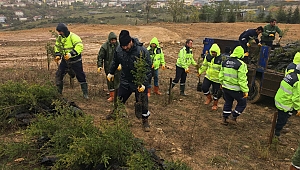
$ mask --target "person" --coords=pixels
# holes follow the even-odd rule
[[[294,71],[295,72],[288,73],[283,79],[280,84],[280,86],[275,96],[275,105],[278,111],[277,121],[275,127],[275,136],[279,141],[281,145],[287,145],[286,141],[281,138],[280,139],[280,135],[281,131],[286,124],[289,118],[292,114],[295,109],[297,111],[297,115],[300,116],[300,65],[299,63]]]
[[[115,50],[119,43],[117,40],[117,37],[115,33],[114,32],[110,32],[108,36],[108,40],[102,45],[99,51],[97,61],[98,69],[98,73],[100,73],[103,68],[103,62],[104,64],[104,69],[106,76],[107,76],[113,59]],[[106,100],[110,102],[114,101],[115,89],[117,89],[119,88],[120,80],[120,75],[121,65],[119,65],[114,75],[115,76],[113,81],[111,81],[111,82],[107,80],[107,84],[109,92],[109,96],[111,96]]]
[[[261,38],[261,44],[268,45],[266,46],[272,47],[273,45],[273,40],[274,42],[275,38],[276,31],[279,35],[278,43],[280,41],[283,35],[283,32],[278,28],[280,27],[276,26],[276,19],[271,19],[269,24],[268,24],[265,26],[264,26]]]
[[[225,102],[223,108],[223,115],[222,124],[227,126],[229,122],[227,120],[231,114],[232,123],[236,124],[237,117],[240,116],[246,107],[246,99],[248,96],[249,89],[248,87],[247,74],[248,70],[247,69],[247,65],[241,60],[244,55],[244,51],[241,46],[237,46],[234,50],[229,59],[222,62],[222,66],[220,70],[219,77],[222,89],[223,89],[223,94]],[[234,110],[232,110],[233,102],[234,100],[238,101]]]
[[[221,54],[222,58],[222,60],[225,60],[229,58],[232,51],[230,47],[228,46],[226,46],[224,51],[225,52]]]
[[[112,63],[108,73],[107,78],[110,82],[114,79],[114,75],[120,63],[122,66],[121,73],[119,90],[117,95],[121,102],[125,104],[125,103],[132,93],[135,92],[135,96],[137,103],[139,99],[139,93],[143,93],[142,106],[142,124],[145,132],[150,132],[150,127],[148,122],[148,118],[150,115],[148,108],[148,103],[147,88],[149,84],[149,80],[151,75],[151,68],[152,64],[151,61],[150,56],[147,49],[143,45],[137,38],[131,38],[128,30],[122,30],[119,35],[119,39],[120,45],[116,49]],[[146,64],[146,66],[142,69],[145,69],[145,79],[142,84],[136,84],[137,78],[133,73],[137,71],[135,64],[140,56],[143,58]]]
[[[55,56],[56,54],[55,62],[58,63],[60,59],[61,61],[58,68],[58,69],[56,73],[56,85],[60,94],[62,94],[63,88],[63,79],[66,74],[66,71],[69,66],[72,70],[73,70],[78,81],[80,83],[84,98],[88,99],[88,85],[86,81],[86,76],[83,70],[82,59],[83,44],[81,38],[77,35],[74,33],[70,32],[66,25],[63,23],[59,23],[56,28],[56,30],[59,34],[56,40],[55,49]]]
[[[297,52],[294,57],[293,62],[290,63],[287,67],[285,71],[285,75],[287,75],[289,73],[293,72],[295,69],[298,63],[299,65],[300,63],[300,52]]]
[[[263,32],[263,27],[261,26],[257,27],[259,28],[253,29],[248,29],[242,33],[239,37],[239,41],[240,47],[241,45],[244,50],[245,54],[244,53],[245,60],[248,60],[247,56],[248,57],[249,55],[249,51],[248,47],[252,46],[251,45],[250,39],[251,40],[255,40],[256,44],[259,46],[261,46],[261,44],[258,39],[259,34]]]
[[[292,158],[292,162],[290,166],[290,170],[300,170],[300,142],[298,148]]]
[[[173,88],[179,81],[180,79],[180,95],[184,96],[188,96],[187,95],[185,92],[185,86],[187,74],[188,73],[190,72],[189,67],[191,64],[195,66],[197,66],[197,64],[194,59],[193,56],[192,48],[193,44],[193,40],[191,39],[187,39],[183,48],[181,48],[178,54],[178,56],[176,64],[176,74],[174,80],[172,81],[171,88]]]
[[[160,66],[160,64],[163,71],[165,68],[165,63],[164,54],[161,48],[160,47],[158,40],[155,36],[150,42],[149,47],[148,45],[147,49],[149,52],[151,58],[152,64],[152,77],[150,78],[149,82],[148,93],[148,97],[150,97],[151,89],[151,81],[153,76],[154,80],[154,93],[158,95],[161,95],[161,93],[159,90],[159,80],[158,78],[159,72],[158,70]]]
[[[208,53],[205,57],[202,66],[199,68],[198,73],[199,78],[200,76],[203,72],[206,72],[206,74],[202,84],[202,90],[205,96],[206,96],[206,100],[204,104],[207,105],[212,101],[212,96],[210,93],[210,89],[209,91],[210,86],[212,86],[213,100],[214,100],[212,108],[212,110],[217,110],[218,106],[217,107],[218,101],[222,95],[220,88],[219,74],[222,62],[222,59],[220,47],[215,43],[210,47],[209,54]]]

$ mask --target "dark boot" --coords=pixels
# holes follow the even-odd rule
[[[234,125],[238,124],[237,123],[237,117],[231,117],[231,115],[229,121],[230,119],[230,123],[232,123]]]
[[[221,124],[226,126],[230,123],[227,121],[227,118],[223,117]]]
[[[185,94],[184,90],[185,92],[185,85],[180,85],[180,95],[185,96],[187,96],[187,94]]]
[[[63,84],[59,84],[58,86],[57,84],[57,89],[59,94],[62,94],[63,88]]]
[[[150,132],[150,126],[148,122],[148,118],[143,118],[142,121],[143,128],[145,132]]]
[[[90,98],[88,96],[88,84],[86,83],[81,83],[81,88],[83,93],[83,97],[86,99]]]

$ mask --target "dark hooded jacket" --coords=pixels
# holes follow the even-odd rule
[[[143,85],[147,87],[149,83],[149,79],[151,76],[151,67],[152,65],[150,57],[148,50],[144,47],[142,43],[141,44],[137,38],[132,38],[133,44],[133,45],[129,51],[126,51],[121,48],[120,45],[116,48],[116,50],[113,61],[111,65],[109,73],[114,74],[119,64],[123,65],[122,66],[120,82],[120,86],[124,88],[129,90],[134,91],[137,89],[137,85],[135,83],[135,78],[132,72],[132,71],[136,71],[134,64],[141,55],[142,55],[142,57],[146,63],[147,64],[145,68],[146,69],[145,80],[143,84]]]
[[[117,44],[112,44],[109,42],[113,39],[117,39],[117,37],[115,33],[114,32],[110,32],[108,38],[108,39],[101,47],[98,54],[98,61],[97,63],[98,67],[103,67],[103,62],[104,64],[105,73],[108,74],[110,67],[111,64],[113,60],[114,55],[116,48],[119,44],[118,40],[116,43]]]

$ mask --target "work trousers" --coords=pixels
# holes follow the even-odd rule
[[[80,84],[85,83],[86,83],[86,76],[83,70],[82,60],[71,63],[74,61],[65,61],[63,58],[60,64],[56,73],[56,85],[59,86],[63,84],[63,79],[66,74],[68,69],[72,69],[74,72],[77,79]],[[67,63],[68,62],[70,63]]]
[[[280,132],[286,124],[288,120],[288,119],[292,114],[292,112],[291,111],[285,112],[281,110],[278,109],[278,113],[277,120],[275,128],[275,134],[276,136],[280,136]]]
[[[176,73],[175,78],[172,83],[173,85],[174,83],[174,85],[178,83],[180,79],[180,85],[185,85],[187,74],[188,73],[186,73],[184,68],[178,67],[176,64]]]
[[[159,73],[158,69],[154,70],[152,67],[151,72],[152,70],[152,75],[149,79],[149,84],[148,88],[151,88],[152,76],[154,80],[154,86],[159,86],[159,82],[158,84],[159,80],[158,77]]]
[[[144,91],[145,92],[140,93],[139,94],[138,89],[133,90],[129,88],[126,88],[123,86],[121,84],[118,90],[118,97],[124,105],[133,92],[135,93],[135,98],[137,103],[138,102],[140,97],[140,99],[142,103],[142,118],[145,119],[149,117],[150,116],[150,112],[148,110],[148,97],[147,93],[148,89],[147,86]]]
[[[209,89],[212,85],[212,93],[214,97],[212,98],[215,100],[216,100],[220,99],[222,95],[219,95],[218,93],[220,89],[220,83],[217,83],[212,81],[205,77],[203,81],[202,88],[204,95],[208,95],[210,93]]]
[[[244,95],[242,91],[235,91],[224,88],[223,89],[223,94],[225,102],[223,109],[223,117],[228,118],[228,117],[231,113],[233,117],[237,117],[243,112],[246,107],[246,98],[243,98]],[[232,110],[233,102],[235,99],[237,102],[237,104],[234,110]]]

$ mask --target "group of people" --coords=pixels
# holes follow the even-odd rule
[[[108,39],[101,47],[98,54],[97,66],[100,73],[104,68],[107,79],[107,84],[109,92],[109,96],[108,101],[115,101],[118,97],[124,104],[134,91],[136,100],[138,102],[138,94],[143,94],[144,98],[142,106],[142,124],[145,132],[150,132],[150,126],[148,120],[150,113],[148,109],[148,98],[151,92],[151,84],[152,76],[154,79],[154,93],[160,95],[158,80],[158,71],[160,67],[164,70],[166,68],[164,54],[157,38],[155,37],[151,40],[147,48],[136,38],[131,37],[129,31],[123,29],[118,36],[113,32],[109,33]],[[238,116],[240,116],[246,107],[246,100],[249,91],[247,77],[247,65],[243,60],[244,56],[248,56],[249,52],[248,49],[251,39],[255,40],[258,45],[271,45],[277,31],[282,38],[282,32],[276,25],[276,20],[271,20],[270,24],[266,25],[264,28],[260,27],[243,32],[239,38],[240,44],[231,53],[231,49],[227,49],[225,59],[221,52],[220,48],[217,43],[212,45],[208,53],[204,57],[202,65],[198,70],[198,77],[205,73],[202,86],[203,94],[206,96],[205,105],[210,104],[213,100],[212,110],[217,110],[218,106],[218,100],[223,96],[225,103],[223,107],[223,118],[221,123],[225,126],[229,124],[228,120],[235,124]],[[59,35],[56,41],[55,49],[56,55],[55,62],[61,60],[56,75],[56,85],[60,94],[63,90],[63,78],[67,72],[68,67],[73,70],[77,79],[80,83],[84,98],[88,99],[88,88],[85,74],[83,71],[81,53],[83,50],[83,45],[79,36],[69,31],[65,24],[59,23],[56,29]],[[290,116],[293,110],[298,110],[297,116],[300,115],[300,57],[300,53],[296,53],[294,61],[288,66],[285,77],[282,81],[279,89],[275,97],[275,103],[278,110],[278,118],[276,126],[275,135],[279,136],[280,132]],[[184,46],[179,50],[176,66],[176,74],[171,86],[173,88],[180,80],[180,95],[186,96],[185,89],[186,78],[188,73],[190,73],[189,65],[198,66],[194,59],[192,49],[193,43],[193,39],[187,39]],[[133,73],[136,69],[135,64],[140,56],[146,63],[145,67],[146,73],[144,81],[137,85]],[[291,168],[299,168],[299,148]],[[232,110],[234,100],[237,100],[237,105]],[[260,43],[257,38],[260,33],[262,34]],[[212,91],[209,90],[212,86]]]

